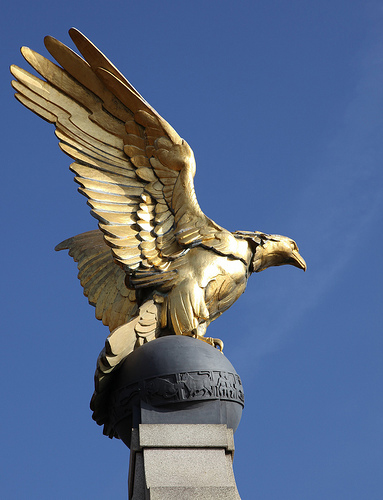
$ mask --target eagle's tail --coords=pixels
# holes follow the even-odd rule
[[[120,364],[134,349],[147,342],[154,339],[159,335],[160,329],[159,319],[160,315],[159,306],[153,299],[149,299],[140,306],[138,314],[127,323],[115,329],[106,339],[105,346],[98,357],[95,375],[95,390],[90,403],[90,407],[93,412],[92,418],[100,425],[104,425],[104,434],[110,437],[118,437],[111,428],[109,421],[109,408],[110,384],[113,379],[112,375],[115,370]]]

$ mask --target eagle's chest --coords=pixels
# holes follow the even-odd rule
[[[247,269],[245,265],[241,260],[219,255],[214,252],[198,247],[191,250],[189,257],[192,264],[189,269],[192,269],[193,277],[201,288],[206,288],[211,281],[219,279],[221,280],[227,278],[229,281],[240,282],[247,278]]]
[[[239,298],[244,291],[246,287],[248,276],[247,266],[240,260],[218,255],[213,252],[196,252],[195,259],[197,264],[194,268],[194,277],[200,288],[204,290],[204,299],[210,313],[211,320],[228,308]]]

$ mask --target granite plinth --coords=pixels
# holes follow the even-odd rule
[[[129,483],[129,499],[136,500],[241,500],[235,482],[232,464],[234,449],[233,431],[225,425],[199,424],[140,424],[138,429],[133,429],[131,444],[131,449]]]

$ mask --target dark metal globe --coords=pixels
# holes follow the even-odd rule
[[[233,366],[223,354],[212,346],[190,337],[170,335],[155,340],[143,345],[128,356],[119,369],[115,379],[110,401],[110,420],[113,428],[126,445],[130,447],[131,429],[142,423],[191,424],[225,424],[235,431],[239,424],[244,404],[244,396],[241,381]]]

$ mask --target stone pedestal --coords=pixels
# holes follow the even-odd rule
[[[106,413],[105,426],[112,435],[117,436],[131,449],[129,477],[129,499],[134,500],[240,500],[236,486],[232,466],[234,447],[233,435],[239,423],[244,403],[244,396],[240,378],[227,358],[212,346],[190,337],[171,335],[154,340],[142,346],[128,356],[113,374],[108,383],[108,390],[104,392]]]
[[[232,466],[234,448],[233,431],[225,425],[209,424],[140,424],[138,429],[134,429],[132,434],[129,479],[129,498],[135,500],[240,500],[236,486]]]

